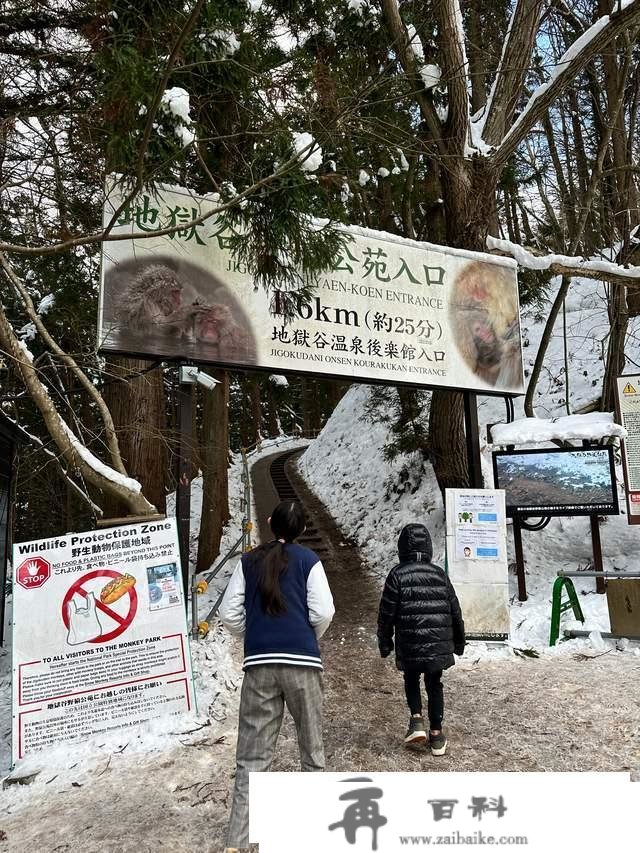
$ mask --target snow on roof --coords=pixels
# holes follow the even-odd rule
[[[492,445],[518,445],[543,443],[555,440],[597,440],[610,437],[627,438],[627,431],[619,424],[615,423],[612,413],[595,412],[549,419],[533,418],[522,418],[506,424],[496,424],[491,429]]]

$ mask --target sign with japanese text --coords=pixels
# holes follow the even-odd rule
[[[180,575],[180,565],[175,519],[99,530],[16,544],[13,549],[15,572],[13,592],[13,761],[66,741],[77,741],[161,717],[189,712],[194,706],[191,665]]]
[[[460,601],[467,637],[476,639],[503,640],[509,638],[510,624],[505,497],[504,491],[496,489],[446,489],[446,540],[448,573]]]
[[[259,845],[260,853],[298,853],[303,846],[306,853],[370,853],[447,847],[490,846],[506,851],[526,850],[532,853],[568,850],[591,852],[605,850],[634,851],[634,822],[637,809],[637,795],[629,773],[509,772],[432,772],[436,762],[422,762],[428,772],[362,772],[353,773],[251,772],[249,782],[249,842]],[[584,808],[596,789],[598,793],[598,808]],[[464,740],[454,746],[463,750]]]
[[[317,275],[312,297],[307,299],[276,290],[272,294],[257,286],[242,263],[235,261],[228,246],[229,238],[214,216],[198,224],[197,220],[216,206],[213,200],[166,188],[154,196],[145,193],[122,210],[112,234],[139,234],[138,239],[104,242],[98,347],[103,351],[197,361],[223,366],[264,368],[278,373],[290,371],[361,380],[469,389],[485,393],[523,393],[523,383],[516,265],[511,260],[405,240],[382,232],[345,228],[350,237],[333,269]],[[124,200],[113,190],[104,209],[106,225]],[[155,231],[181,225],[170,235],[153,236]]]
[[[617,380],[618,420],[627,431],[627,437],[621,441],[624,477],[627,502],[627,518],[629,524],[640,524],[640,374],[619,376]]]

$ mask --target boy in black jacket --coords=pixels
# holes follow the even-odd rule
[[[378,643],[381,656],[386,658],[394,648],[393,636],[395,631],[396,666],[404,673],[405,691],[411,715],[405,743],[409,747],[423,746],[427,740],[422,711],[420,676],[424,674],[430,724],[429,743],[433,755],[444,755],[448,743],[442,729],[444,708],[443,691],[441,680],[443,670],[454,665],[454,654],[463,655],[465,642],[464,623],[455,590],[443,569],[431,563],[432,545],[429,532],[423,524],[409,524],[402,530],[398,542],[399,562],[388,575],[380,604],[378,623]]]

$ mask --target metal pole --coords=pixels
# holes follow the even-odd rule
[[[178,387],[179,422],[179,463],[176,502],[176,511],[184,593],[186,606],[189,589],[190,567],[189,554],[190,532],[191,485],[192,463],[192,421],[193,385],[189,383],[180,383]]]
[[[520,521],[515,517],[512,524],[514,537],[517,576],[518,582],[518,595],[519,601],[523,602],[527,600],[525,569],[522,538],[522,530]]]
[[[599,524],[599,519],[597,515],[591,515],[590,520],[593,556],[593,561],[594,567],[597,573],[596,578],[596,592],[603,595],[606,591],[606,585],[602,574],[603,570],[602,551]]]
[[[243,452],[243,463],[245,479],[244,486],[244,492],[246,519],[246,535],[243,551],[243,553],[252,549],[252,531],[253,527],[252,520],[251,493],[251,483],[248,462],[246,452]]]
[[[465,430],[470,487],[480,489],[484,488],[484,483],[482,471],[480,448],[478,419],[476,394],[472,392],[463,391]]]
[[[640,571],[619,572],[589,571],[584,571],[574,570],[572,571],[558,570],[557,575],[559,577],[591,578],[612,579],[640,579]]]
[[[624,635],[607,632],[598,632],[603,639],[613,639],[617,640],[619,639],[640,640],[640,635],[623,634]],[[568,638],[580,638],[589,637],[592,632],[587,630],[572,630],[564,629],[564,636]]]

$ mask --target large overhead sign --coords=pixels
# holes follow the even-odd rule
[[[194,706],[191,664],[181,579],[175,518],[161,521],[65,535],[56,538],[19,543],[14,546],[13,629],[13,762],[66,741],[83,740],[121,728],[190,711]]]
[[[214,216],[197,225],[195,221],[217,203],[174,188],[140,196],[120,214],[113,234],[153,232],[180,224],[181,229],[169,235],[104,243],[98,343],[102,351],[204,362],[218,365],[320,374],[356,380],[402,383],[474,390],[483,393],[523,393],[523,382],[516,263],[480,253],[447,250],[374,231],[347,229],[351,237],[333,269],[318,275],[312,299],[294,298],[293,318],[285,317],[290,301],[279,291],[268,295],[230,254],[227,236]],[[107,224],[124,199],[113,190],[104,209]]]

